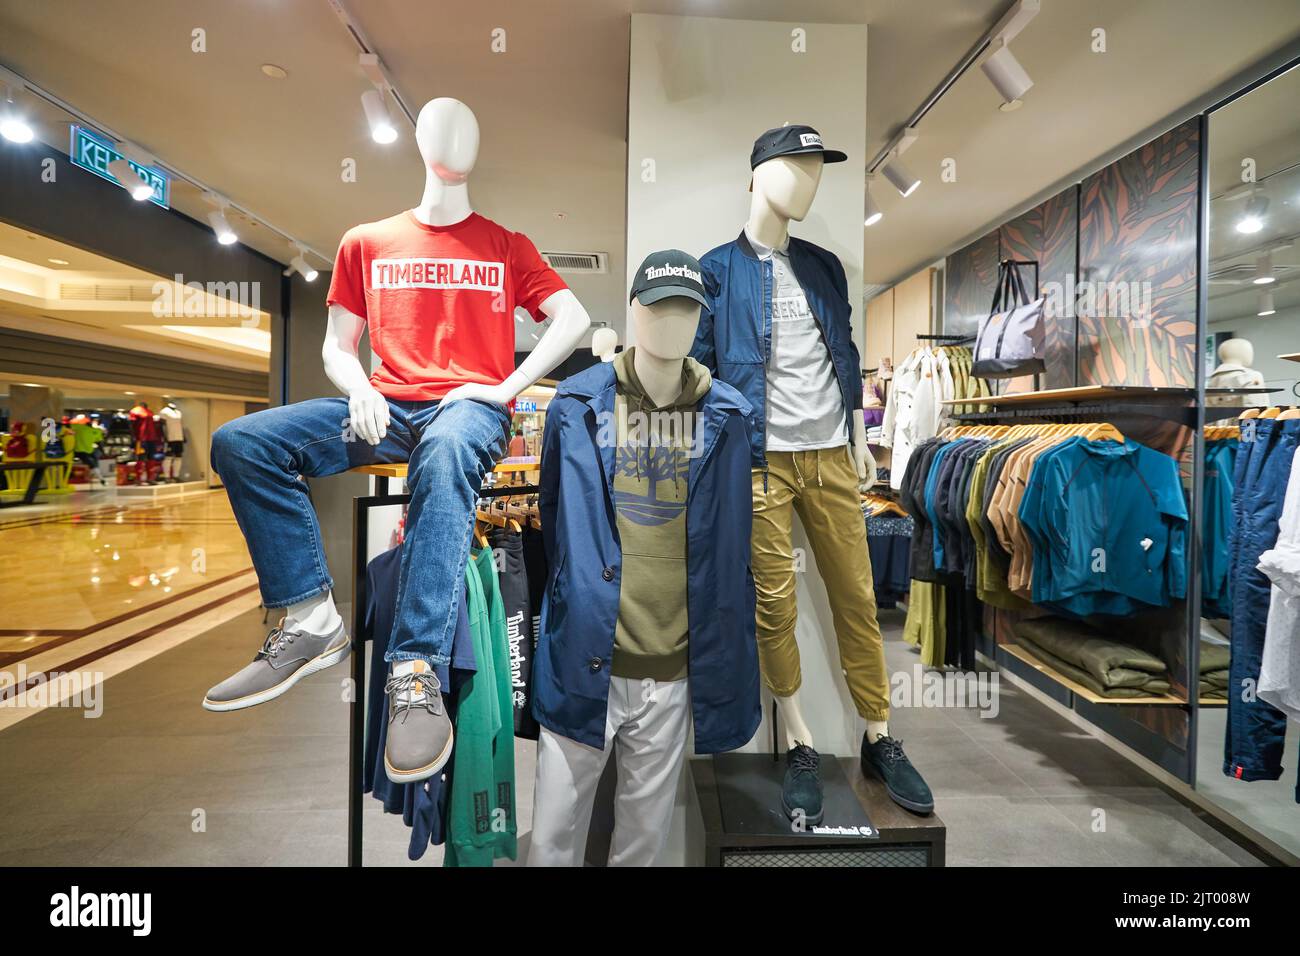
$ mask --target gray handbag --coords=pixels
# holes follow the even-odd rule
[[[973,352],[972,374],[984,378],[1007,378],[1044,372],[1045,319],[1044,315],[1045,297],[1030,299],[1019,271],[1014,263],[1005,260],[999,264],[998,283],[990,313],[981,323]]]

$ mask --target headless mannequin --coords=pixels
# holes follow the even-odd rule
[[[458,223],[472,214],[467,183],[476,162],[480,132],[474,113],[462,102],[449,98],[437,98],[425,104],[417,120],[416,139],[427,174],[422,198],[412,214],[425,225],[444,226]],[[359,438],[376,446],[386,434],[389,423],[388,401],[372,386],[358,356],[358,346],[367,321],[337,304],[330,305],[322,356],[326,375],[348,397],[350,422]],[[536,347],[512,374],[498,385],[466,384],[455,388],[442,399],[443,403],[469,398],[504,404],[548,373],[573,351],[590,326],[590,318],[571,290],[564,289],[544,299],[539,308],[552,321]],[[320,594],[285,609],[288,621],[309,634],[331,633],[341,622],[331,594]]]
[[[593,333],[592,344],[592,353],[603,362],[612,362],[615,356],[618,339],[618,333],[611,328],[597,328]]]
[[[1248,340],[1237,337],[1225,341],[1217,348],[1221,364],[1213,370],[1207,381],[1207,387],[1263,388],[1265,383],[1262,373],[1252,368],[1254,356],[1253,344]],[[1207,404],[1231,405],[1240,404],[1268,405],[1269,397],[1266,392],[1255,395],[1212,395],[1207,400]]]
[[[781,248],[787,242],[790,221],[801,222],[809,212],[820,182],[824,164],[820,153],[779,156],[762,163],[753,170],[752,193],[749,216],[745,228],[748,235],[767,248]],[[788,696],[775,698],[786,727],[786,741],[788,750],[801,743],[816,748],[802,710],[799,691]],[[853,415],[849,450],[859,479],[864,484],[874,483],[876,466],[867,444],[865,422],[861,415]],[[884,721],[867,721],[868,739],[874,741],[878,735],[888,735],[888,723]]]

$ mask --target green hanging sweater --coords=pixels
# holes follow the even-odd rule
[[[478,671],[460,688],[456,703],[455,736],[444,867],[491,866],[496,858],[517,859],[513,719],[510,659],[504,611],[492,549],[486,547],[471,557],[466,570],[468,615]]]

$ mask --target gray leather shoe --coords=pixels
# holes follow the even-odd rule
[[[385,752],[385,766],[388,778],[395,783],[409,783],[432,777],[444,767],[451,755],[453,744],[453,729],[440,694],[440,682],[430,666],[424,661],[415,661],[415,670],[399,675],[391,672],[384,689],[388,696],[389,716]]]
[[[342,624],[330,635],[318,636],[284,628],[284,620],[271,630],[253,662],[208,691],[201,705],[210,711],[223,712],[247,708],[273,699],[284,693],[302,679],[346,658],[350,652],[350,640]]]

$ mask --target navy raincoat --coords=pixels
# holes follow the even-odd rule
[[[542,605],[539,640],[534,663],[534,716],[548,730],[593,747],[604,748],[609,684],[619,603],[622,563],[613,498],[614,446],[596,441],[602,423],[611,421],[615,408],[615,372],[610,364],[602,363],[562,381],[548,408],[541,468],[540,506],[550,573]],[[750,562],[752,503],[749,436],[746,421],[752,409],[735,389],[715,380],[696,408],[703,418],[702,452],[689,462],[687,502],[687,603],[689,626],[689,675],[696,753],[706,754],[736,749],[750,741],[761,719],[755,623],[755,594]]]

